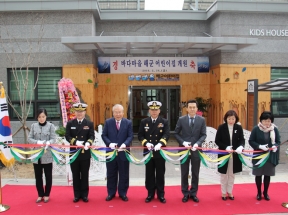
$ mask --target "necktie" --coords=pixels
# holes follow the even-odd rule
[[[193,128],[194,124],[194,117],[191,117],[190,120],[190,127]]]
[[[154,124],[156,121],[157,120],[153,120],[152,123]]]
[[[120,121],[116,121],[116,127],[118,131],[120,129],[119,122]]]
[[[78,121],[79,126],[80,125],[82,121]]]

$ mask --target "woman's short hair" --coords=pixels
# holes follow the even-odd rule
[[[234,116],[236,120],[235,122],[236,124],[239,120],[239,118],[237,114],[234,110],[229,110],[229,112],[228,110],[224,116],[224,120],[226,124],[227,122],[227,118],[231,116]]]
[[[259,120],[260,118],[260,123],[263,119],[264,120],[270,119],[273,124],[274,120],[274,115],[269,111],[264,111],[263,113],[262,111],[262,115],[261,113]]]
[[[36,120],[42,112],[43,113],[47,116],[46,117],[48,116],[47,112],[45,108],[39,108],[37,111]]]

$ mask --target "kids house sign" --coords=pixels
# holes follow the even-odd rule
[[[275,30],[277,29],[250,29],[250,36],[271,36],[275,37],[273,36],[284,37],[288,37],[288,30],[280,29]]]

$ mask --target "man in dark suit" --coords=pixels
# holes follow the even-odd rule
[[[102,138],[107,147],[109,147],[112,149],[118,148],[118,154],[114,160],[106,163],[107,171],[107,188],[108,196],[106,197],[106,201],[110,201],[114,198],[118,187],[118,193],[120,198],[124,201],[128,201],[127,193],[129,186],[129,162],[126,157],[125,152],[123,151],[126,147],[130,147],[133,137],[132,123],[129,119],[123,118],[124,114],[124,109],[122,105],[117,104],[112,107],[113,118],[107,119],[105,123],[104,128],[102,135]],[[118,179],[118,173],[119,175],[119,182]]]
[[[199,202],[197,195],[199,179],[200,159],[199,155],[197,151],[197,147],[201,147],[203,142],[206,138],[206,125],[205,120],[203,117],[196,115],[198,109],[198,105],[196,100],[189,100],[187,103],[187,109],[188,115],[183,116],[178,119],[175,130],[175,136],[180,146],[184,147],[191,148],[191,153],[185,163],[181,164],[181,189],[184,196],[182,199],[182,202],[187,202],[190,196],[194,202]],[[190,191],[189,189],[188,177],[190,160],[191,162],[191,170],[192,174],[191,185]]]
[[[148,196],[145,200],[146,203],[150,202],[154,197],[156,190],[157,196],[161,203],[166,203],[166,199],[164,198],[165,174],[165,159],[161,156],[160,152],[161,146],[166,146],[170,135],[170,130],[168,120],[161,117],[159,117],[160,112],[161,102],[156,101],[152,101],[148,103],[150,117],[146,118],[141,121],[138,134],[138,138],[144,148],[143,155],[147,154],[152,149],[153,155],[149,162],[145,165],[146,169],[145,180],[145,186],[148,192]],[[154,175],[156,170],[156,176]]]
[[[92,144],[95,138],[93,122],[89,121],[90,120],[85,119],[87,104],[77,103],[73,105],[76,114],[76,118],[68,122],[66,126],[66,131],[65,138],[71,145],[80,147],[81,151],[75,161],[70,164],[73,178],[73,185],[74,197],[73,202],[78,202],[81,197],[84,202],[88,202],[89,184],[89,176],[90,160],[91,156],[89,148]],[[73,151],[77,148],[71,148],[71,151]]]

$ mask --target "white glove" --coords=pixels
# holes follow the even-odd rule
[[[194,151],[196,151],[198,146],[198,145],[199,144],[195,143],[192,148],[191,150]]]
[[[48,148],[51,143],[49,142],[51,141],[46,141],[46,145],[45,150]]]
[[[111,149],[115,149],[117,145],[117,143],[110,143],[109,146]]]
[[[268,144],[264,145],[259,145],[259,149],[264,150],[262,151],[267,151],[268,149]]]
[[[37,143],[38,144],[44,144],[45,141],[38,140]]]
[[[84,150],[88,150],[90,145],[90,143],[88,142],[86,142],[84,148]]]
[[[230,152],[234,150],[233,149],[232,146],[227,146],[226,149],[226,151]]]
[[[188,142],[184,141],[183,144],[184,147],[191,147],[191,142]]]
[[[84,141],[78,141],[77,139],[76,144],[78,146],[83,146]]]
[[[275,146],[272,146],[272,151],[275,152],[279,149]]]
[[[155,146],[153,144],[148,142],[147,144],[146,142],[146,146],[148,150],[152,150],[150,149],[153,148]]]
[[[154,148],[155,151],[157,151],[161,149],[162,144],[160,143],[158,143]]]
[[[118,150],[119,151],[124,151],[124,150],[126,147],[127,146],[123,143],[122,143]]]
[[[244,146],[239,146],[235,151],[239,154],[241,154],[244,148],[242,147]]]

